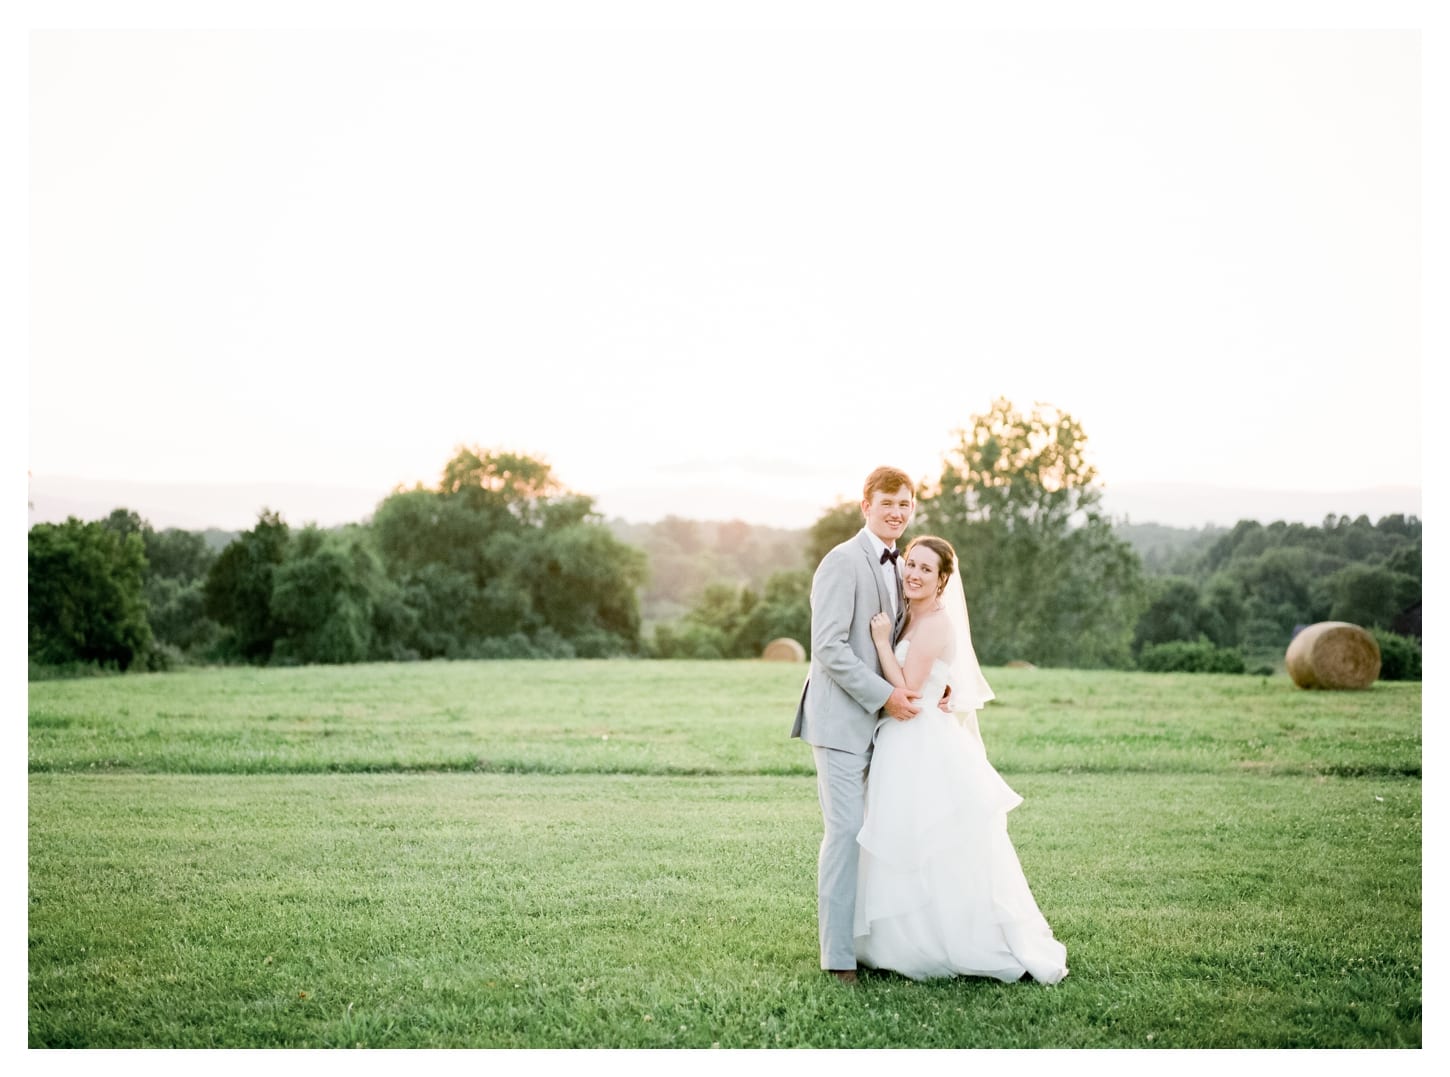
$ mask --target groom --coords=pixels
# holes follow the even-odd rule
[[[893,636],[901,630],[905,612],[895,543],[909,524],[915,508],[912,482],[903,471],[882,466],[866,477],[861,506],[866,523],[860,532],[825,555],[813,576],[811,592],[811,663],[791,734],[812,746],[825,829],[818,864],[818,920],[822,968],[846,984],[855,984],[854,913],[858,856],[857,835],[863,824],[866,779],[876,722],[881,713],[903,721],[918,714],[917,693],[895,687],[882,677],[868,622],[878,611],[894,617]]]

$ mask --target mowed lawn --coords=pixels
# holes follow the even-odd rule
[[[29,1040],[31,1047],[1415,1047],[1421,1044],[1420,685],[1380,684],[1362,693],[1302,693],[1282,678],[988,670],[999,698],[982,717],[989,753],[1026,802],[1010,815],[1010,829],[1042,910],[1068,948],[1071,976],[1055,987],[963,979],[922,984],[878,974],[849,991],[819,974],[815,944],[814,873],[820,823],[808,750],[787,736],[803,669],[761,662],[444,662],[271,670],[215,670],[30,685]]]

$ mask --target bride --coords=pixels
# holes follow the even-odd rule
[[[865,820],[861,832],[854,933],[858,963],[919,979],[963,975],[1056,983],[1068,974],[1065,946],[1055,939],[1032,896],[1006,829],[1006,813],[1022,802],[987,760],[975,713],[994,697],[976,662],[954,549],[942,538],[921,535],[904,553],[903,590],[908,602],[908,620],[893,652],[891,618],[881,613],[870,624],[886,680],[921,694],[919,714],[909,720],[879,719],[866,790]],[[942,712],[936,705],[949,683],[956,713]]]

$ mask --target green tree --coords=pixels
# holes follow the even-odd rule
[[[148,574],[143,590],[148,617],[157,645],[169,645],[182,655],[200,656],[210,650],[219,640],[221,626],[206,614],[205,579],[184,580],[178,577],[160,575],[153,572]]]
[[[707,547],[702,528],[698,522],[673,515],[648,526],[642,537],[648,568],[648,593],[642,600],[647,614],[654,620],[666,620],[680,615],[697,596],[704,583],[722,578],[723,568],[715,551]]]
[[[1417,585],[1422,581],[1422,540],[1418,537],[1411,541],[1407,541],[1395,548],[1385,561],[1385,567],[1396,573],[1410,577],[1416,581]],[[1414,597],[1419,598],[1418,594]]]
[[[1411,576],[1397,572],[1382,564],[1352,563],[1341,568],[1326,579],[1324,585],[1330,603],[1326,619],[1353,623],[1367,628],[1374,627],[1388,629],[1397,615],[1420,596],[1420,582]]]
[[[842,542],[848,540],[862,529],[864,520],[860,501],[842,501],[823,512],[810,528],[806,553],[808,568],[813,572],[828,552]]]
[[[598,657],[638,650],[640,625],[638,589],[645,579],[646,566],[643,554],[618,542],[603,526],[580,521],[556,530],[544,529],[523,562],[535,570],[526,575],[532,606],[546,626],[571,643],[581,657]]]
[[[1189,579],[1174,577],[1153,581],[1150,589],[1151,597],[1147,607],[1140,616],[1134,631],[1133,650],[1135,656],[1140,656],[1144,646],[1177,641],[1196,641],[1203,632],[1204,611],[1201,605],[1198,587]]]
[[[183,656],[201,656],[216,645],[222,627],[206,614],[205,583],[208,572],[218,555],[202,534],[173,528],[157,532],[146,522],[141,531],[148,566],[144,589],[149,620],[158,644],[172,647]]]
[[[486,514],[507,513],[521,525],[540,524],[543,510],[550,500],[565,492],[547,463],[524,455],[482,450],[477,447],[459,446],[444,468],[438,491],[445,496],[458,498],[475,510]]]
[[[810,614],[809,595],[812,573],[800,570],[777,572],[767,580],[761,599],[748,609],[735,627],[732,638],[732,649],[739,657],[758,657],[770,641],[784,637],[796,640],[810,653]]]
[[[381,561],[359,529],[332,533],[310,525],[292,536],[283,562],[275,570],[271,599],[271,613],[279,634],[273,648],[273,661],[305,663],[344,663],[362,661],[376,654],[376,625],[380,599],[392,586],[382,570]]]
[[[807,531],[748,524],[737,519],[721,522],[702,522],[668,516],[654,523],[631,523],[616,519],[608,521],[609,530],[622,542],[640,549],[646,556],[648,573],[639,595],[642,625],[652,626],[682,618],[706,584],[716,582],[731,583],[761,591],[772,573],[802,565]]]
[[[468,611],[477,597],[477,591],[472,577],[445,564],[433,563],[410,570],[397,582],[402,610],[387,641],[400,656],[428,658],[458,658],[467,656],[469,639],[473,638],[468,625]]]
[[[740,625],[758,603],[758,596],[748,588],[738,588],[725,583],[713,583],[706,587],[685,617],[685,622],[718,629],[726,641],[731,641]]]
[[[659,541],[670,544],[681,553],[691,555],[698,553],[704,546],[700,525],[697,521],[672,515],[667,515],[655,525],[654,532]]]
[[[940,480],[919,499],[918,529],[947,537],[958,551],[979,657],[989,665],[1021,658],[1043,665],[1124,666],[1131,664],[1131,637],[1143,600],[1140,562],[1130,546],[1116,536],[1101,509],[1095,469],[1087,462],[1085,430],[1068,414],[1041,404],[1025,415],[1004,399],[997,399],[986,414],[974,416],[971,428],[960,431],[958,444],[945,456]]]
[[[480,641],[491,636],[504,636],[533,627],[527,587],[522,580],[523,526],[513,514],[470,493],[446,494],[439,490],[415,489],[392,494],[377,507],[370,527],[388,575],[397,584],[405,606],[412,612],[401,644],[424,657],[465,657],[477,654]]]
[[[224,652],[253,662],[266,663],[283,631],[272,610],[272,594],[277,570],[285,559],[289,537],[289,527],[276,512],[263,509],[252,529],[241,534],[223,550],[209,570],[205,586],[206,612],[227,630],[221,645]]]
[[[142,588],[146,568],[143,542],[135,529],[125,533],[101,523],[85,523],[71,516],[62,524],[36,524],[28,533],[28,637],[30,658],[39,664],[57,665],[75,662],[91,662],[127,669],[150,648],[153,636],[147,620]]]
[[[376,506],[371,522],[371,528],[379,550],[390,573],[401,576],[425,566],[444,565],[473,577],[481,568],[477,541],[480,533],[479,520],[462,499],[441,496],[439,492],[418,486],[412,489],[395,491]]]
[[[1225,569],[1232,560],[1249,560],[1264,552],[1270,546],[1270,538],[1263,525],[1256,520],[1240,520],[1229,533],[1216,539],[1204,555],[1204,568],[1209,572]]]
[[[150,530],[150,525],[137,513],[122,507],[117,507],[99,524],[105,529],[123,537],[133,535],[143,536],[145,532]]]
[[[507,654],[521,654],[532,645],[536,654],[604,655],[637,650],[640,625],[638,591],[647,571],[642,554],[615,539],[599,519],[591,498],[564,489],[545,462],[514,454],[462,447],[445,466],[437,489],[397,490],[379,505],[370,524],[387,573],[396,584],[405,616],[394,618],[407,650],[427,656],[499,655],[505,639]]]
[[[147,524],[141,532],[150,576],[167,578],[185,582],[204,581],[212,563],[216,560],[217,552],[210,547],[201,533],[172,528],[157,532]]]
[[[1416,625],[1412,616],[1401,621],[1407,611],[1417,610],[1421,594],[1422,525],[1416,516],[1392,515],[1372,525],[1366,516],[1327,515],[1317,527],[1278,520],[1267,524],[1245,519],[1228,531],[1206,534],[1185,547],[1174,563],[1177,572],[1200,587],[1201,632],[1219,647],[1237,647],[1249,656],[1249,665],[1272,665],[1280,660],[1296,626],[1332,618],[1367,625]],[[1136,634],[1146,640],[1158,630],[1144,621]],[[1157,571],[1165,572],[1160,558]]]
[[[1330,600],[1321,582],[1340,564],[1339,559],[1310,545],[1280,545],[1271,543],[1259,548],[1261,552],[1245,555],[1244,547],[1235,551],[1225,571],[1237,580],[1244,597],[1244,614],[1241,645],[1247,654],[1266,659],[1271,655],[1281,656],[1292,637],[1296,625],[1309,624],[1328,619]],[[1270,539],[1277,537],[1275,528],[1259,532]],[[1259,547],[1255,542],[1248,549]]]
[[[1240,587],[1230,575],[1220,572],[1210,576],[1202,586],[1200,600],[1203,617],[1199,625],[1211,641],[1221,647],[1231,647],[1239,645],[1242,640],[1242,627],[1245,615],[1243,596]]]
[[[148,668],[165,668],[184,655],[199,655],[216,644],[221,627],[206,614],[204,588],[206,576],[217,555],[201,534],[173,528],[158,532],[138,514],[124,508],[116,508],[100,525],[119,536],[138,535],[142,541],[146,564],[143,586],[146,616],[154,637],[154,645],[146,657]]]

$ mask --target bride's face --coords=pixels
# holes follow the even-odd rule
[[[918,543],[911,548],[904,558],[904,567],[902,575],[903,590],[908,600],[922,600],[932,598],[938,593],[940,576],[940,559],[936,552],[929,547]]]

